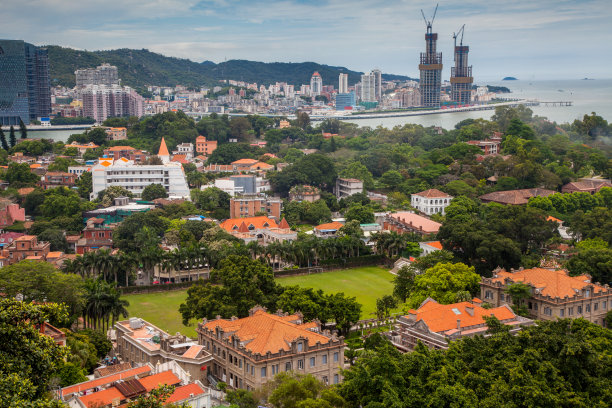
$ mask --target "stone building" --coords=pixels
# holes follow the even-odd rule
[[[445,214],[445,209],[450,203],[453,197],[437,189],[431,189],[417,193],[411,195],[411,206],[423,213],[428,215],[435,214]]]
[[[304,374],[310,374],[327,384],[340,383],[344,356],[344,339],[328,332],[321,332],[319,322],[303,323],[301,315],[273,314],[267,313],[262,307],[254,307],[248,317],[241,318],[206,320],[198,324],[198,342],[215,357],[209,371],[214,377],[227,383],[230,387],[251,390],[259,388],[281,371],[294,371]]]
[[[554,320],[558,318],[582,318],[601,325],[605,325],[605,315],[612,307],[612,289],[607,285],[592,283],[590,275],[570,276],[566,270],[553,270],[542,268],[523,269],[507,271],[500,268],[493,270],[493,278],[483,278],[480,284],[482,300],[495,306],[507,304],[513,305],[513,301],[507,292],[510,285],[521,282],[528,285],[531,289],[531,297],[523,301],[531,318],[545,320]]]

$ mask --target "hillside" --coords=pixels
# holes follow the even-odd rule
[[[217,84],[220,79],[233,79],[267,85],[276,82],[285,82],[296,85],[309,83],[312,72],[317,71],[321,74],[324,84],[337,86],[338,73],[349,73],[349,85],[359,81],[361,73],[342,67],[329,66],[312,62],[292,63],[267,63],[243,60],[232,60],[216,64],[210,61],[197,63],[190,60],[164,56],[147,50],[122,49],[106,51],[86,51],[48,45],[52,85],[74,86],[74,73],[76,69],[93,67],[106,63],[117,66],[122,84],[138,88],[151,84],[163,86],[173,86],[179,84],[192,87]],[[391,79],[408,80],[406,76],[383,74],[383,79]]]

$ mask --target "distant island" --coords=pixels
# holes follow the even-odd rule
[[[498,86],[486,85],[489,91],[489,92],[498,93],[511,93],[511,91],[509,88],[502,86]]]
[[[586,77],[584,78],[582,79],[584,80],[594,80],[594,79]]]
[[[517,78],[513,77],[504,77],[502,80],[504,81],[517,80]]]

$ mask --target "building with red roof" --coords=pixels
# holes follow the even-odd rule
[[[271,314],[261,307],[255,307],[250,312],[248,317],[227,319],[204,320],[198,324],[198,342],[214,355],[214,359],[210,373],[215,377],[227,383],[230,387],[251,390],[259,388],[281,371],[297,370],[305,374],[311,374],[325,383],[339,383],[341,376],[340,371],[344,363],[344,339],[328,332],[322,332],[318,322],[303,323],[301,315]]]
[[[488,327],[484,318],[494,316],[502,323],[510,327],[511,333],[519,330],[524,326],[533,325],[532,320],[516,315],[508,305],[488,309],[482,308],[482,301],[476,298],[469,302],[465,302],[443,305],[428,297],[417,310],[410,310],[407,315],[399,318],[397,331],[391,333],[392,341],[397,348],[403,351],[413,351],[419,341],[429,347],[437,349],[447,349],[449,342],[464,337],[478,335],[485,335]]]
[[[396,212],[398,213],[387,214],[383,223],[383,229],[390,231],[395,231],[399,233],[416,233],[421,235],[430,234],[434,234],[438,232],[441,224],[423,216],[410,212]]]
[[[483,278],[480,284],[482,298],[487,302],[496,306],[508,304],[512,305],[513,301],[507,293],[508,287],[515,283],[524,283],[530,287],[531,296],[523,302],[531,318],[543,320],[554,320],[558,318],[582,318],[604,326],[606,313],[612,308],[612,289],[606,284],[593,283],[589,275],[572,276],[565,270],[558,270],[546,268],[537,268],[512,270],[509,272],[498,267],[493,273],[493,278]]]
[[[428,215],[435,214],[440,214],[444,215],[446,208],[454,197],[439,190],[435,189],[431,189],[416,193],[411,195],[411,206],[423,213]]]

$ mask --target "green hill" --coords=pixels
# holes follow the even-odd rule
[[[197,63],[190,60],[164,56],[147,50],[121,49],[105,51],[90,51],[78,50],[56,46],[47,46],[49,54],[51,80],[53,85],[74,86],[75,82],[74,71],[80,68],[90,68],[105,63],[117,66],[122,84],[142,89],[145,85],[174,86],[179,84],[191,87],[216,85],[220,79],[234,79],[266,85],[277,82],[286,82],[293,85],[308,84],[313,71],[317,71],[321,74],[324,84],[337,86],[339,73],[349,73],[349,85],[359,81],[361,73],[344,68],[319,64],[313,62],[291,63],[267,63],[243,60],[232,60],[217,64],[210,61]],[[406,76],[383,74],[383,79],[408,80]]]

